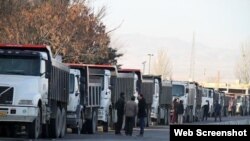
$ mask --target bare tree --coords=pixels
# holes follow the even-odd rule
[[[158,50],[156,58],[153,65],[153,73],[156,75],[161,75],[162,77],[162,79],[170,79],[172,76],[172,64],[170,58],[169,58],[167,50],[162,48]]]
[[[105,8],[102,8],[99,12],[95,13],[89,7],[85,0],[73,0],[73,4],[68,4],[69,0],[27,0],[25,1],[15,0],[0,1],[0,43],[25,44],[45,44],[52,47],[52,52],[56,55],[63,55],[63,62],[82,63],[92,63],[96,64],[105,63],[116,63],[116,59],[122,55],[116,53],[118,52],[110,47],[110,36],[106,30],[106,26],[103,24],[102,19],[105,15]]]
[[[241,51],[239,59],[237,62],[235,71],[236,75],[236,76],[242,84],[243,83],[250,83],[250,54],[249,56],[250,52],[250,43],[248,42],[244,43],[243,43],[241,47]]]

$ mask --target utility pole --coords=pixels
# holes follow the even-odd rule
[[[220,70],[218,70],[217,75],[217,87],[216,85],[217,89],[218,90],[219,90],[220,84]]]
[[[142,62],[143,66],[143,74],[145,74],[145,67],[146,61],[144,61]]]
[[[148,54],[149,56],[149,69],[148,73],[150,76],[150,69],[151,57],[154,55],[152,54]]]
[[[189,79],[190,81],[194,81],[194,75],[195,61],[195,31],[193,34],[193,40],[191,53],[190,62],[190,73],[189,71],[190,75],[189,73]]]

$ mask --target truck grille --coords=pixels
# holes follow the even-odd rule
[[[14,93],[13,87],[10,87],[0,86],[0,104],[4,104],[11,105],[13,101],[13,91]]]

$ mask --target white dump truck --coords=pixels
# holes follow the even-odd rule
[[[202,100],[202,105],[201,103],[202,108],[205,104],[207,104],[208,101],[209,105],[209,116],[212,116],[213,109],[213,105],[214,101],[213,103],[213,97],[214,93],[213,90],[212,90],[208,88],[203,87]]]
[[[248,114],[249,104],[249,98],[247,94],[244,94],[236,96],[236,114],[238,114],[242,116],[244,116]]]
[[[112,111],[115,110],[111,108],[113,108],[111,99],[112,95],[111,91],[112,87],[111,82],[111,77],[116,77],[118,72],[117,73],[117,68],[116,66],[108,65],[92,65],[91,67],[97,69],[102,70],[104,71],[104,75],[102,79],[103,79],[103,87],[101,92],[100,107],[98,111],[98,121],[99,125],[102,125],[103,129],[104,132],[108,132],[109,128],[109,126],[112,122],[111,123]]]
[[[162,88],[159,98],[159,109],[160,107],[159,119],[160,123],[158,124],[167,125],[170,123],[170,113],[172,101],[172,82],[168,80],[163,80],[161,84],[162,84]]]
[[[141,87],[141,92],[144,96],[146,101],[147,107],[147,109],[146,126],[152,125],[150,124],[154,123],[159,124],[163,124],[165,125],[169,123],[168,121],[169,119],[169,109],[171,105],[172,95],[172,86],[170,81],[162,81],[161,76],[151,75],[143,75],[142,78],[143,76]]]
[[[71,78],[69,99],[67,115],[67,126],[68,128],[72,128],[73,133],[85,133],[94,134],[97,130],[98,112],[99,107],[100,109],[101,95],[102,91],[104,87],[103,86],[103,79],[105,75],[105,71],[103,70],[97,69],[91,65],[83,64],[67,64],[71,69]]]
[[[0,45],[0,126],[0,134],[8,134],[12,137],[16,130],[25,127],[27,133],[30,138],[39,138],[41,134],[55,138],[64,136],[66,129],[66,115],[68,99],[69,83],[69,68],[58,60],[55,60],[48,46],[40,45]]]
[[[161,76],[145,75],[143,75],[142,83],[141,88],[141,93],[144,95],[147,106],[147,111],[146,109],[147,116],[145,121],[147,127],[148,126],[153,122],[156,123],[160,122],[159,121],[159,116],[158,116],[160,113],[159,102],[159,98],[161,90]]]
[[[172,84],[172,92],[173,100],[177,98],[183,101],[184,109],[184,122],[191,122],[199,120],[201,116],[202,95],[202,91],[201,89],[196,82],[178,81],[173,81]],[[171,113],[173,114],[173,110]]]
[[[130,100],[131,96],[135,96],[136,97],[136,101],[134,102],[138,103],[138,98],[137,100],[138,95],[141,91],[141,84],[142,78],[140,70],[136,69],[122,69],[118,70],[117,76],[111,77],[111,85],[112,87],[111,92],[112,94],[111,98],[112,106],[111,122],[110,127],[114,128],[114,123],[116,123],[116,120],[117,118],[115,104],[118,100],[120,96],[120,94],[122,91],[125,95],[125,102],[129,100]]]

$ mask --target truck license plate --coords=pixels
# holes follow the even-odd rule
[[[7,112],[0,111],[0,117],[3,117],[7,115]]]

